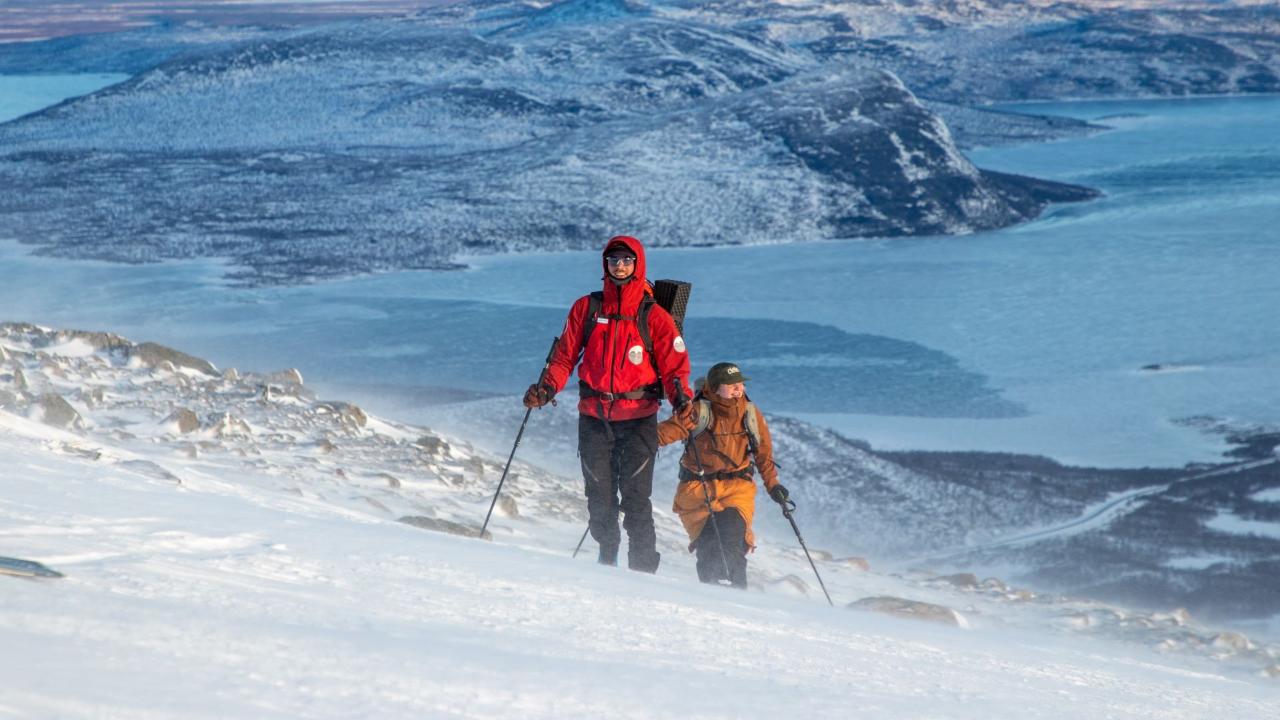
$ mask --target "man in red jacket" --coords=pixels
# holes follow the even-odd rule
[[[565,386],[576,365],[579,379],[579,449],[588,505],[590,533],[599,545],[599,563],[616,565],[620,539],[618,520],[620,508],[628,538],[628,568],[655,573],[661,557],[657,551],[651,500],[653,467],[658,445],[656,414],[664,395],[677,408],[687,402],[690,365],[685,345],[669,313],[655,303],[646,278],[644,248],[634,237],[618,236],[607,241],[603,254],[604,293],[584,296],[573,304],[543,381],[530,386],[523,399],[526,407],[542,407]],[[646,348],[645,328],[650,342]]]

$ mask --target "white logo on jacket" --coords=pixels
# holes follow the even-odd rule
[[[677,336],[673,342],[673,347],[676,353],[683,353],[687,350],[684,342],[682,336]]]
[[[637,365],[642,364],[644,357],[644,348],[640,345],[634,345],[628,351],[628,359],[632,364]]]

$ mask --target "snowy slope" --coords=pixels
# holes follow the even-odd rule
[[[1083,640],[985,625],[969,631],[839,610],[776,592],[734,592],[697,585],[687,567],[652,578],[567,559],[568,535],[545,532],[560,547],[536,549],[428,533],[255,487],[247,478],[189,475],[181,486],[53,453],[6,414],[0,452],[17,479],[5,484],[3,549],[41,558],[69,573],[64,580],[41,582],[2,578],[0,624],[7,689],[0,710],[7,717],[115,718],[312,717],[691,717],[848,717],[852,709],[865,718],[1073,718],[1103,712],[1114,718],[1203,718],[1207,710],[1240,719],[1273,717],[1280,707],[1275,688],[1224,667],[1107,640]],[[852,580],[828,570],[836,593],[851,591]]]
[[[888,452],[803,421],[771,412],[765,405],[785,484],[811,513],[803,520],[807,539],[833,554],[866,556],[876,566],[930,569],[937,572],[978,571],[1064,594],[1117,601],[1157,611],[1183,606],[1199,617],[1260,620],[1280,613],[1275,557],[1280,553],[1280,539],[1271,536],[1280,525],[1280,503],[1265,500],[1280,486],[1280,463],[1266,459],[1198,471],[1172,468],[1122,469],[1066,466],[1038,456],[969,452]],[[471,436],[483,450],[500,455],[510,450],[511,433],[520,425],[522,409],[507,396],[419,408],[413,399],[387,406],[449,433]],[[520,456],[562,475],[576,475],[576,398],[566,392],[557,407],[540,411],[526,428]],[[1228,532],[1210,522],[1215,517],[1249,519],[1268,533]],[[764,512],[757,522],[768,534],[785,537],[791,532],[780,516]],[[676,476],[676,453],[659,455],[657,478]],[[654,504],[669,508],[674,484],[657,482]]]
[[[395,521],[409,514],[448,531],[451,522],[474,527],[486,507],[502,461],[451,437],[367,415],[353,406],[313,398],[294,371],[263,375],[223,371],[182,353],[109,335],[6,326],[0,447],[7,485],[0,503],[0,554],[44,561],[68,577],[44,581],[0,577],[0,668],[10,680],[0,712],[11,717],[581,717],[605,712],[630,717],[846,717],[895,718],[1084,717],[1149,718],[1272,717],[1280,705],[1270,674],[1280,674],[1280,646],[1203,626],[1183,613],[1145,614],[1011,588],[994,579],[884,574],[812,549],[837,608],[827,607],[794,540],[763,521],[747,593],[698,585],[677,521],[658,506],[661,571],[654,577],[595,565],[590,545],[576,561],[569,556],[585,521],[577,481],[517,461],[488,542]],[[848,603],[886,596],[934,604],[942,625],[842,609]],[[801,505],[801,526],[822,510],[810,503]]]

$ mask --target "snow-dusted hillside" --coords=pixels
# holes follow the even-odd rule
[[[1179,603],[1211,616],[1266,617],[1280,609],[1275,582],[1280,566],[1280,504],[1272,499],[1280,483],[1280,458],[1274,458],[1249,461],[1230,467],[1193,473],[1168,484],[1155,484],[1135,494],[1117,493],[1071,522],[1045,532],[1013,536],[971,549],[951,559],[969,567],[1024,568],[1018,575],[1044,588],[1069,589],[1074,593],[1148,605],[1162,598],[1178,598]]]
[[[1058,2],[1053,0],[961,0],[957,2],[921,3],[910,0],[876,0],[793,2],[747,0],[743,2],[676,2],[687,18],[761,28],[772,37],[847,63],[864,63],[896,72],[919,96],[969,106],[993,101],[1274,92],[1280,89],[1280,8],[1266,0],[1164,2],[1135,0]]]
[[[696,584],[677,521],[658,512],[662,567],[657,577],[597,566],[589,557],[569,558],[583,521],[576,481],[519,462],[488,542],[448,533],[482,518],[500,461],[453,438],[369,416],[350,405],[313,399],[291,371],[266,376],[224,371],[170,349],[97,333],[71,333],[9,324],[3,338],[6,394],[0,416],[0,457],[7,471],[0,508],[0,554],[43,561],[67,577],[38,581],[0,576],[0,666],[11,681],[0,708],[13,717],[579,717],[603,712],[644,717],[773,717],[782,712],[808,717],[946,717],[1144,718],[1271,717],[1280,707],[1270,675],[1280,674],[1280,647],[1204,627],[1184,613],[1136,614],[1114,607],[1058,599],[975,578],[887,575],[814,551],[838,607],[828,609],[793,538],[764,529],[751,564],[752,588],[744,593]],[[926,623],[843,609],[845,604],[889,606],[888,596],[911,601],[906,612],[940,621]],[[804,503],[802,525],[818,510]]]
[[[1075,595],[1123,600],[1134,606],[1163,611],[1183,605],[1202,618],[1257,619],[1277,614],[1274,560],[1278,539],[1256,534],[1247,524],[1273,521],[1280,507],[1265,494],[1280,488],[1280,462],[1257,461],[1225,471],[1115,470],[1065,467],[1043,458],[981,453],[884,453],[796,419],[770,414],[783,475],[806,511],[803,526],[816,547],[831,556],[866,556],[875,564],[956,572],[975,567]],[[110,334],[55,331],[24,325],[0,325],[0,408],[75,431],[126,454],[106,456],[133,471],[177,482],[185,475],[174,467],[203,468],[218,476],[248,473],[270,478],[275,489],[390,520],[415,517],[418,524],[457,525],[481,518],[503,457],[523,410],[509,397],[462,402],[434,409],[432,422],[463,443],[429,431],[378,420],[346,402],[318,400],[293,371],[269,375],[217,373],[208,363],[157,345],[137,345]],[[518,516],[555,517],[580,526],[584,519],[577,480],[575,403],[568,394],[558,407],[540,411],[528,428],[520,457],[534,464],[517,470],[501,508]],[[660,512],[662,549],[673,563],[688,563],[679,525],[671,515]],[[761,513],[759,529],[773,538],[787,538],[791,530],[778,513]],[[675,478],[675,451],[659,456],[658,478]],[[669,508],[674,481],[659,481],[654,504]],[[564,528],[560,542],[573,545],[581,530]],[[63,450],[94,455],[71,442]]]
[[[976,568],[1070,595],[1109,599],[1156,610],[1187,606],[1198,616],[1258,619],[1280,614],[1280,589],[1274,564],[1280,544],[1274,533],[1280,519],[1280,504],[1261,494],[1280,490],[1280,461],[1255,460],[1214,469],[1114,469],[1065,466],[1043,457],[998,453],[884,452],[812,424],[770,413],[770,422],[785,483],[794,480],[793,495],[814,512],[805,522],[807,537],[837,555],[857,554],[895,567],[954,572]],[[508,397],[436,407],[424,414],[453,434],[470,434],[488,451],[499,455],[523,411]],[[576,473],[576,401],[567,393],[559,408],[541,411],[527,430],[520,456],[569,477]],[[676,477],[675,452],[659,456],[657,477]],[[772,533],[789,534],[785,520],[765,513],[758,522]],[[1271,530],[1249,532],[1247,524],[1229,530],[1218,517],[1251,520]],[[659,506],[669,506],[672,486],[660,483],[654,493]]]
[[[457,253],[589,247],[624,228],[654,245],[757,243],[841,237],[961,234],[1013,224],[1035,216],[1047,203],[1094,197],[1082,188],[981,171],[963,157],[945,123],[892,74],[773,39],[757,29],[670,16],[660,4],[572,1],[542,7],[521,3],[473,3],[402,19],[356,22],[195,48],[108,89],[0,127],[7,162],[0,163],[0,179],[25,191],[0,199],[0,210],[19,240],[44,244],[52,254],[129,261],[213,255],[233,257],[248,268],[249,281],[267,283],[407,267],[447,267]]]
[[[678,0],[567,0],[550,4],[489,0],[428,9],[414,16],[304,28],[247,29],[185,24],[90,39],[67,39],[0,48],[0,70],[31,73],[34,67],[134,71],[138,77],[111,89],[0,127],[0,181],[24,191],[0,198],[0,214],[18,238],[56,255],[131,262],[194,256],[233,257],[249,283],[281,283],[401,268],[448,268],[457,254],[585,247],[624,229],[658,245],[778,242],[838,237],[962,234],[1014,224],[1036,216],[1047,203],[1093,197],[1080,188],[980,171],[958,147],[1089,132],[1087,123],[977,111],[976,103],[1037,98],[1264,92],[1280,89],[1279,9],[1252,3],[1181,4],[1147,8],[1148,3],[683,2]]]

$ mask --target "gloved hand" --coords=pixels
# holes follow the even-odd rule
[[[540,383],[536,383],[529,386],[523,398],[523,403],[526,408],[539,408],[544,406],[549,403],[553,402],[554,392],[549,386]]]
[[[673,411],[673,416],[680,418],[683,421],[689,421],[693,420],[696,414],[696,405],[691,402],[687,402]]]
[[[774,486],[769,492],[770,497],[776,502],[781,505],[785,505],[789,498],[789,494],[787,488],[783,485],[779,483]]]
[[[684,388],[678,384],[677,386],[676,394],[672,402],[673,410],[678,415],[683,409],[689,405],[690,399]]]

